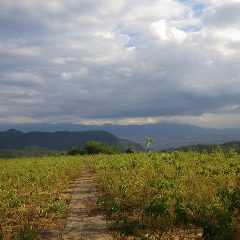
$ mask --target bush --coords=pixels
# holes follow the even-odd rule
[[[82,146],[84,147],[78,147],[72,148],[68,153],[67,151],[67,155],[80,155],[101,154],[99,153],[106,154],[115,154],[120,152],[117,146],[110,146],[103,142],[97,141],[89,141]]]
[[[84,155],[85,153],[84,149],[81,147],[74,147],[66,153],[68,154],[66,155],[73,155],[71,156],[78,155]]]
[[[110,146],[104,143],[105,142],[89,141],[84,145],[84,149],[87,155],[88,154],[97,154],[101,153],[106,154],[112,154],[119,153],[119,151],[118,147],[114,146]]]
[[[126,153],[131,153],[129,154],[133,153],[136,153],[136,151],[134,147],[132,146],[128,148],[127,148],[125,152]]]
[[[21,229],[15,234],[10,238],[13,240],[36,240],[37,238],[37,233],[33,227],[31,226],[25,226],[25,227]]]

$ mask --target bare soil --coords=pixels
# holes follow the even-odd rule
[[[62,239],[65,240],[111,240],[113,239],[108,229],[108,224],[105,218],[102,214],[97,211],[96,200],[97,202],[97,192],[93,176],[90,171],[86,171],[82,172],[81,176],[77,179],[73,181],[70,187],[74,189],[71,200],[70,200],[68,216],[67,218],[65,227],[62,234]]]

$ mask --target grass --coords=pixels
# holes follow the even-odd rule
[[[124,235],[134,235],[142,239],[148,234],[160,237],[175,231],[179,228],[178,233],[185,232],[188,236],[190,230],[195,230],[195,239],[199,239],[200,236],[205,239],[224,239],[233,240],[240,239],[240,156],[232,152],[226,155],[219,149],[212,154],[190,152],[186,153],[180,152],[169,154],[150,153],[144,154],[136,154],[104,157],[95,159],[95,165],[97,177],[99,185],[99,189],[102,194],[99,200],[99,204],[106,212],[108,216],[115,220],[115,227],[119,229]]]
[[[113,227],[129,239],[172,239],[176,236],[186,239],[221,239],[234,240],[239,239],[240,233],[240,156],[233,151],[224,154],[221,150],[217,149],[214,153],[176,152],[170,154],[164,153],[147,153],[83,156],[72,157],[68,156],[39,158],[32,158],[8,160],[0,160],[0,240],[4,234],[5,239],[36,239],[36,233],[44,229],[63,227],[68,205],[69,194],[67,191],[70,181],[79,175],[84,166],[92,167],[98,184],[99,194],[98,205],[113,222]]]
[[[0,221],[5,239],[8,239],[16,233],[25,230],[30,227],[39,231],[42,229],[55,228],[62,223],[56,220],[66,215],[67,203],[69,196],[66,191],[68,187],[69,181],[80,173],[82,166],[83,160],[75,157],[47,157],[45,158],[28,158],[9,160],[0,160]],[[1,238],[1,229],[0,231],[0,240]]]

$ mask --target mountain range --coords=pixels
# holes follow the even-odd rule
[[[77,146],[81,146],[89,141],[101,141],[109,145],[118,146],[121,151],[124,151],[128,148],[132,146],[137,150],[142,150],[140,145],[132,141],[116,137],[116,136],[105,131],[98,130],[86,131],[71,132],[67,131],[47,132],[30,132],[24,133],[18,130],[14,129],[10,129],[6,131],[0,132],[0,149],[27,149],[35,147],[58,151],[69,150],[73,147]]]
[[[102,131],[106,131],[119,137],[125,139],[129,139],[138,143],[143,146],[146,136],[151,136],[153,140],[152,148],[157,149],[164,149],[175,148],[188,145],[201,144],[219,144],[230,141],[240,141],[240,129],[208,129],[190,125],[167,123],[163,123],[144,125],[127,125],[129,126],[121,125],[104,125],[100,126],[94,125],[72,124],[64,123],[66,124],[0,124],[0,130],[6,130],[10,128],[14,128],[22,131],[27,133],[32,131],[45,132],[68,131],[96,131],[100,130]]]

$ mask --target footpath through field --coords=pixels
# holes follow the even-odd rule
[[[63,232],[62,239],[65,240],[111,240],[113,239],[111,235],[108,231],[107,223],[104,216],[96,212],[96,208],[97,194],[96,188],[92,174],[88,171],[84,171],[79,178],[72,182],[71,188],[75,189],[74,190],[69,206],[69,211],[67,219],[65,228]]]

